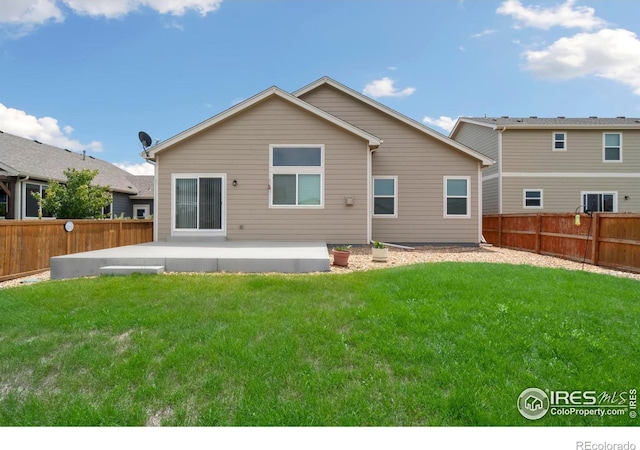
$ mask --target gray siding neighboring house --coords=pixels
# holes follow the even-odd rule
[[[507,213],[570,212],[587,210],[618,212],[640,212],[640,119],[620,117],[616,118],[558,118],[460,117],[449,137],[496,160],[497,164],[483,171],[483,214]]]
[[[156,198],[156,240],[203,239],[304,241],[321,240],[330,243],[366,244],[372,240],[400,243],[458,243],[477,244],[481,238],[480,195],[480,168],[492,164],[492,160],[335,81],[325,77],[291,94],[273,87],[149,149],[147,158],[156,162],[157,183]]]
[[[134,204],[140,202],[149,206],[150,214],[153,210],[153,181],[145,177],[134,176],[106,161],[17,136],[8,133],[0,132],[0,219],[38,219],[38,205],[30,192],[45,192],[49,180],[65,182],[66,178],[63,172],[68,168],[98,170],[98,174],[94,180],[96,185],[109,186],[113,194],[113,203],[107,212],[114,216],[134,217]]]

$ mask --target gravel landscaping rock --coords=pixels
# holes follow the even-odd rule
[[[348,267],[342,267],[331,265],[330,273],[345,273],[394,267],[417,263],[450,261],[455,262],[481,262],[519,264],[574,270],[580,270],[640,280],[640,273],[633,273],[618,271],[544,255],[484,245],[478,247],[416,247],[412,250],[389,247],[389,257],[387,262],[372,262],[371,247],[352,247]],[[28,285],[36,282],[50,279],[50,272],[46,271],[39,274],[0,283],[0,289],[11,287]]]

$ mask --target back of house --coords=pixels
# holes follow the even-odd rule
[[[448,243],[477,244],[481,239],[480,169],[493,163],[490,159],[328,78],[323,78],[291,94],[273,87],[149,149],[147,157],[157,164],[156,240],[197,240],[218,239],[241,240],[325,241],[329,243],[367,244],[372,240],[400,243]]]

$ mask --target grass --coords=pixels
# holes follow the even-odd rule
[[[626,391],[640,385],[639,351],[640,282],[584,272],[493,264],[436,263],[341,275],[257,275],[104,277],[45,283],[0,292],[0,425],[208,425],[403,426],[480,425],[634,425],[638,421],[625,417],[547,416],[535,422],[524,419],[516,409],[516,400],[523,389]]]

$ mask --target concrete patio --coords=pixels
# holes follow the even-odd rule
[[[223,241],[219,242],[155,242],[53,257],[51,257],[51,279],[64,279],[105,274],[153,273],[172,272],[270,272],[293,273],[321,272],[330,270],[329,253],[325,242],[266,242]]]

